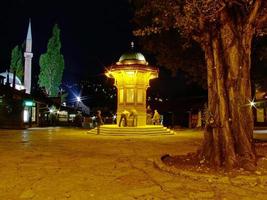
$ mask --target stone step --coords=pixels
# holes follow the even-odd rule
[[[125,135],[133,136],[142,135],[173,135],[174,133],[175,132],[162,126],[155,126],[137,127],[119,127],[115,125],[104,125],[100,127],[100,134],[103,135],[116,135],[120,136]],[[87,132],[89,134],[97,134],[97,128],[92,129]]]

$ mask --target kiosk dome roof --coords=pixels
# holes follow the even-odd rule
[[[148,64],[143,54],[138,52],[129,52],[125,53],[120,57],[118,62],[117,62],[119,65],[124,64],[135,64],[148,65]]]
[[[135,60],[142,61],[146,61],[146,60],[143,54],[138,52],[128,52],[126,53],[125,53],[120,57],[119,62],[127,60]]]

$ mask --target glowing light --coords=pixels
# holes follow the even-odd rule
[[[49,108],[49,112],[52,113],[57,112],[57,110],[55,106],[52,106]]]
[[[57,111],[57,114],[67,116],[68,114],[68,112],[66,111]]]
[[[131,48],[134,49],[134,42],[132,40],[131,44]]]
[[[256,104],[254,100],[254,98],[251,102],[249,99],[249,105],[252,107],[256,108]]]
[[[111,77],[111,73],[112,72],[108,71],[104,74],[108,77]]]
[[[70,114],[69,117],[72,118],[76,117],[76,114]]]
[[[76,98],[77,102],[81,102],[81,99],[78,95]]]
[[[118,114],[117,119],[123,110],[131,110],[137,106],[138,108],[138,115],[143,116],[138,118],[138,126],[142,126],[146,125],[146,117],[142,117],[146,115],[146,91],[149,86],[149,80],[158,77],[158,72],[156,69],[149,67],[147,62],[146,62],[144,57],[140,58],[139,59],[139,55],[135,55],[134,59],[125,55],[120,58],[120,61],[116,63],[115,67],[111,67],[109,71],[106,71],[106,76],[115,79],[114,84],[114,89],[118,91],[113,97],[117,97],[118,102],[117,113]],[[112,98],[113,96],[108,96]],[[138,64],[138,66],[135,65]]]
[[[23,115],[23,121],[25,122],[29,122],[29,111],[28,110],[24,110]]]
[[[22,90],[26,88],[22,85],[15,84],[15,88],[18,90]]]
[[[24,103],[24,105],[30,107],[34,106],[34,102],[29,100],[25,100]]]
[[[130,76],[133,76],[135,74],[134,71],[127,71],[126,74]]]
[[[255,106],[255,102],[250,102],[251,107],[252,106]]]

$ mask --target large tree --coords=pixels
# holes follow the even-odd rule
[[[60,30],[57,24],[53,28],[53,33],[51,38],[49,39],[47,47],[47,51],[46,53],[41,55],[40,58],[39,62],[40,66],[39,83],[40,86],[45,88],[49,96],[57,96],[59,91],[59,87],[61,83],[63,74],[64,66],[64,60],[63,56],[60,51],[61,49],[60,34]]]
[[[10,68],[12,73],[16,72],[16,76],[21,80],[22,80],[24,72],[23,69],[23,57],[22,50],[17,44],[12,50],[11,57],[11,61]]]
[[[137,3],[142,5],[136,13],[136,21],[139,22],[140,29],[135,31],[136,35],[142,36],[154,34],[159,34],[166,30],[174,29],[178,31],[183,38],[191,39],[198,43],[204,52],[207,74],[208,102],[208,112],[209,118],[204,137],[204,143],[202,151],[200,155],[208,162],[217,167],[225,167],[228,169],[239,166],[243,167],[248,170],[254,170],[256,165],[256,159],[255,150],[253,142],[253,122],[252,111],[249,102],[252,101],[250,73],[251,65],[251,53],[252,39],[257,36],[262,36],[266,27],[267,17],[267,1],[263,0],[157,0],[151,0],[149,1],[137,0]]]

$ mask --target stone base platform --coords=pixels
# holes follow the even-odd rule
[[[100,134],[103,135],[114,135],[119,136],[130,135],[134,136],[143,135],[174,135],[174,131],[171,130],[163,126],[159,125],[152,125],[133,127],[119,127],[116,125],[104,125],[100,127]],[[92,129],[87,132],[89,134],[97,134],[97,128]]]

